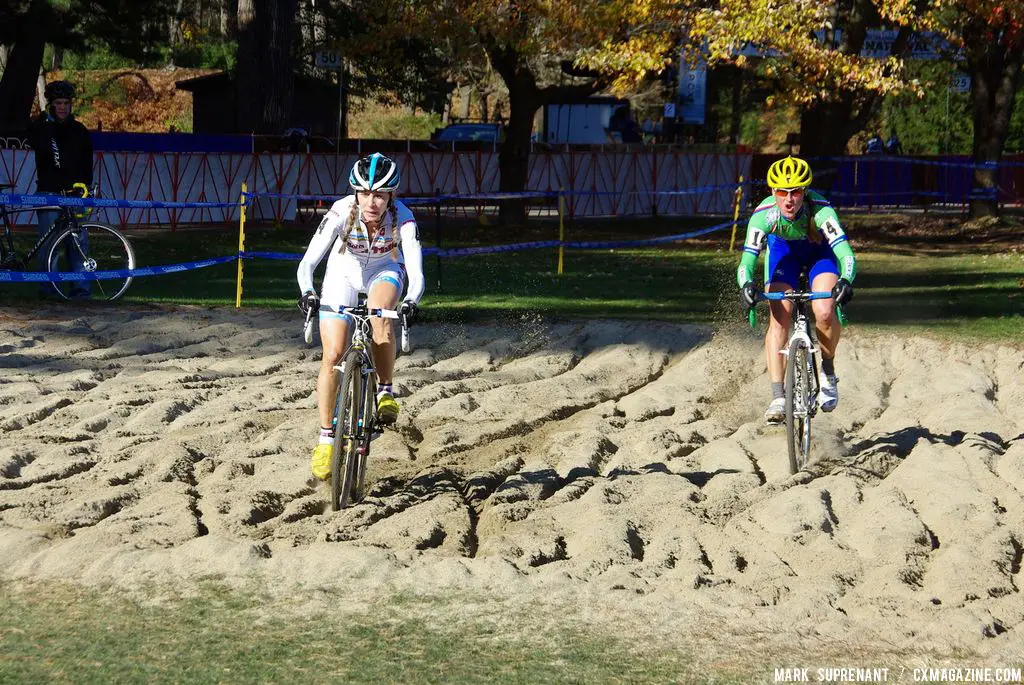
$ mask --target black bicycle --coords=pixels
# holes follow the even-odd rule
[[[352,324],[352,336],[351,343],[340,365],[334,367],[341,375],[336,398],[333,421],[335,432],[331,463],[331,507],[335,512],[363,499],[365,476],[372,437],[383,430],[377,420],[377,381],[370,348],[371,339],[370,320],[374,317],[402,320],[400,311],[367,307],[365,293],[359,293],[357,306],[339,308],[339,313],[347,314]],[[308,313],[304,327],[304,337],[307,343],[311,342],[314,314],[312,310]]]
[[[76,214],[81,208],[65,207],[39,207],[36,211],[56,210],[60,214],[47,233],[41,237],[24,257],[19,256],[14,246],[12,220],[5,206],[0,205],[4,236],[0,243],[0,270],[15,271],[28,271],[37,255],[46,254],[46,269],[55,292],[65,299],[70,299],[87,288],[81,284],[91,282],[90,296],[99,295],[99,299],[114,300],[124,294],[133,277],[124,275],[124,271],[134,269],[136,265],[134,252],[127,238],[113,227],[87,220],[87,216]],[[85,272],[97,277],[81,281],[61,274]],[[0,191],[14,187],[3,183]]]

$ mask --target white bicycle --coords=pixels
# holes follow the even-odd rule
[[[828,291],[793,290],[784,292],[767,292],[759,294],[759,299],[774,301],[788,300],[794,303],[794,311],[791,318],[790,335],[785,348],[779,352],[787,357],[785,377],[785,417],[790,471],[793,475],[807,466],[810,460],[811,440],[811,422],[818,410],[817,400],[820,389],[817,360],[818,348],[811,330],[811,321],[807,311],[807,303],[814,300],[832,298],[832,293]],[[841,307],[836,308],[841,325],[845,325],[846,319]],[[748,314],[752,326],[756,325],[756,312],[752,308]]]

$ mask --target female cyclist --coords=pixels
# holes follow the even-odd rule
[[[798,288],[800,272],[806,268],[812,291],[831,291],[832,298],[811,301],[821,353],[824,378],[820,380],[819,407],[826,412],[834,410],[839,400],[834,358],[840,335],[840,328],[835,309],[836,304],[843,305],[853,297],[852,283],[856,274],[856,259],[835,211],[823,196],[809,189],[813,174],[806,161],[790,156],[772,163],[766,177],[773,194],[762,201],[750,218],[737,277],[743,303],[749,308],[756,304],[758,294],[753,275],[759,253],[766,243],[768,249],[765,265],[765,290],[781,292]],[[780,351],[786,345],[793,307],[789,301],[770,301],[771,318],[765,341],[767,365],[772,389],[772,400],[765,414],[766,423],[781,423],[785,417],[784,378],[785,367]]]
[[[319,444],[314,448],[311,467],[314,476],[320,479],[329,478],[332,446],[334,438],[333,414],[338,381],[334,368],[342,358],[349,340],[349,319],[338,309],[357,305],[358,293],[366,291],[368,307],[394,309],[407,286],[401,310],[412,320],[424,289],[421,249],[416,221],[411,211],[394,197],[400,183],[400,173],[394,161],[378,152],[356,161],[348,179],[354,193],[335,202],[318,227],[299,265],[297,275],[301,296],[298,304],[303,313],[318,309],[323,356],[317,383],[317,395],[320,424]],[[378,378],[378,421],[383,424],[394,423],[400,408],[393,395],[392,378],[395,356],[395,336],[391,320],[373,318],[371,351]],[[322,297],[317,297],[312,274],[329,250],[330,254],[322,286]]]

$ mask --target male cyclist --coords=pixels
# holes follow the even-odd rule
[[[355,193],[335,202],[322,221],[308,246],[297,273],[301,296],[298,307],[306,314],[312,310],[318,311],[323,355],[317,382],[320,438],[313,452],[311,467],[314,476],[322,480],[329,477],[334,430],[333,415],[338,383],[334,367],[340,363],[349,341],[349,319],[339,308],[356,306],[359,292],[366,292],[368,307],[394,309],[407,285],[408,289],[400,309],[411,321],[424,290],[421,249],[416,221],[411,211],[394,197],[401,179],[395,162],[378,152],[356,161],[351,171],[349,182]],[[378,378],[377,419],[382,424],[394,423],[399,413],[399,406],[393,395],[392,376],[395,358],[395,339],[392,320],[371,318],[372,336],[371,352]],[[313,283],[313,272],[330,250],[322,288],[322,299],[317,296]]]
[[[767,243],[765,273],[766,291],[781,292],[798,288],[801,271],[806,270],[812,291],[831,291],[832,298],[811,301],[822,360],[821,367],[824,377],[820,382],[819,405],[824,412],[834,411],[839,399],[834,361],[841,330],[834,306],[846,304],[853,296],[853,282],[856,272],[856,259],[835,211],[823,196],[808,189],[812,179],[811,169],[804,160],[790,156],[772,163],[766,177],[773,194],[761,201],[749,220],[743,252],[737,273],[742,302],[750,309],[758,301],[758,292],[753,275],[759,253]],[[784,363],[781,352],[787,341],[794,304],[787,301],[769,301],[771,316],[765,340],[766,357],[773,398],[765,414],[765,421],[771,425],[785,420]]]
[[[44,96],[48,104],[47,109],[31,122],[27,130],[28,141],[34,151],[37,177],[37,192],[41,194],[58,194],[73,190],[76,185],[88,188],[93,186],[93,152],[90,134],[84,125],[76,120],[72,112],[72,102],[76,95],[74,86],[66,81],[53,81],[44,88]],[[60,214],[57,210],[39,210],[37,214],[40,238],[47,233]],[[71,289],[71,297],[87,298],[90,292],[88,281],[77,281]],[[68,249],[69,262],[76,271],[80,269],[81,258],[77,251]],[[49,268],[46,262],[46,250],[40,250],[40,268],[45,272]],[[53,292],[48,285],[45,292]]]

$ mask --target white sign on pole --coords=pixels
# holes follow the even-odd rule
[[[315,66],[321,68],[333,70],[339,70],[341,67],[341,56],[338,51],[330,50],[320,50],[315,53]]]
[[[951,75],[949,87],[949,92],[962,93],[968,93],[971,89],[971,75],[964,73],[958,72]]]

